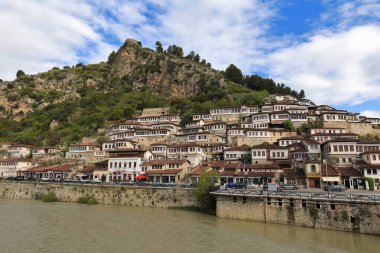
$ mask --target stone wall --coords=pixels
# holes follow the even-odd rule
[[[103,185],[89,185],[71,184],[49,183],[19,182],[4,181],[0,180],[0,198],[17,199],[39,199],[41,196],[49,191],[55,192],[59,200],[63,202],[77,202],[79,197],[90,196],[96,199],[100,204],[115,205],[139,206],[158,207],[166,208],[171,207],[176,207],[197,206],[196,201],[191,189],[154,188],[142,187],[111,186]]]
[[[327,201],[317,201],[288,199],[273,198],[269,199],[260,197],[225,196],[221,195],[217,195],[217,207],[216,214],[218,217],[274,223],[301,226],[307,227],[328,229],[373,234],[380,234],[380,205],[369,203],[353,203],[338,201],[331,203]]]

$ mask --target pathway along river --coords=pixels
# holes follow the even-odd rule
[[[285,253],[310,252],[333,253],[346,252],[379,252],[380,246],[380,237],[375,236],[289,226],[223,219],[207,215],[185,211],[169,209],[118,206],[94,205],[90,206],[72,203],[46,203],[35,201],[0,199],[0,252],[4,253],[13,252],[36,252],[40,253],[49,252],[140,252],[162,252],[166,253],[177,252],[208,252],[229,253],[242,252],[246,253],[253,252],[264,253],[268,252]]]

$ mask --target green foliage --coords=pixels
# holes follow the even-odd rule
[[[8,88],[5,93],[9,101],[16,101],[28,97],[34,100],[31,105],[33,112],[29,113],[19,122],[15,122],[9,119],[0,119],[0,140],[17,142],[35,145],[67,145],[79,141],[85,136],[97,138],[97,129],[107,127],[111,121],[115,121],[136,116],[143,108],[154,107],[170,106],[172,113],[178,113],[183,119],[183,124],[191,120],[193,114],[207,114],[211,108],[224,106],[259,105],[271,92],[276,91],[276,84],[271,80],[255,76],[241,77],[241,71],[234,67],[238,78],[234,77],[233,71],[226,71],[232,81],[225,79],[224,73],[218,73],[207,67],[208,63],[204,60],[200,63],[200,56],[192,51],[183,59],[183,49],[175,45],[169,46],[167,52],[156,54],[152,50],[141,47],[127,40],[121,48],[132,47],[139,52],[146,62],[142,63],[134,63],[133,71],[123,76],[119,76],[111,71],[112,67],[110,63],[114,61],[117,53],[111,52],[107,63],[92,64],[86,65],[79,63],[74,67],[54,68],[36,76],[47,81],[64,81],[81,96],[77,99],[67,99],[61,102],[57,101],[66,93],[63,91],[38,89],[38,84],[33,76],[21,75],[16,82],[7,84]],[[189,70],[189,79],[194,74],[199,77],[197,87],[188,97],[173,97],[169,90],[160,89],[160,85],[151,87],[146,76],[159,73],[165,65],[170,78],[175,78],[179,68]],[[51,121],[57,121],[59,125],[50,130]],[[161,52],[162,43],[156,42],[157,51]],[[254,89],[257,81],[266,84]],[[40,107],[44,103],[49,103],[45,108]],[[274,83],[273,87],[265,83]]]
[[[55,192],[53,192],[49,191],[49,192],[43,195],[42,197],[42,201],[45,202],[57,202],[58,200],[57,196],[56,196]]]
[[[367,181],[369,187],[369,191],[374,191],[374,188],[375,184],[374,179],[369,177],[365,177],[364,180]]]
[[[284,126],[285,130],[292,131],[292,132],[296,130],[295,129],[293,123],[289,120],[288,120],[284,122]]]
[[[231,64],[226,68],[225,73],[226,78],[227,78],[232,81],[236,83],[241,84],[243,80],[243,75],[240,69],[235,66],[234,64]]]
[[[94,204],[98,204],[98,201],[95,199],[91,197],[87,196],[83,196],[78,198],[78,203],[83,204],[91,205]]]
[[[25,71],[19,70],[16,72],[16,77],[19,78],[20,78],[26,75],[24,72]]]
[[[182,47],[179,47],[175,45],[170,45],[167,49],[167,53],[171,54],[178,57],[183,57],[183,51]]]
[[[112,51],[109,56],[107,62],[108,64],[112,64],[115,60],[116,59],[116,55],[115,51]]]
[[[163,47],[161,42],[160,41],[156,41],[155,46],[156,44],[156,52],[159,53],[163,53]]]
[[[215,198],[209,193],[215,190],[215,183],[216,183],[219,176],[217,175],[219,174],[214,171],[210,171],[203,174],[199,180],[198,184],[196,189],[194,189],[194,194],[201,210],[206,211],[210,213],[214,213],[216,208],[216,203]]]

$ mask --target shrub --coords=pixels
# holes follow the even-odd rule
[[[217,182],[218,175],[215,171],[211,171],[203,174],[201,177],[197,187],[194,191],[194,194],[196,198],[201,211],[207,212],[210,213],[215,213],[216,207],[216,202],[214,197],[209,193],[215,190],[215,185],[214,187],[215,182]]]
[[[374,179],[373,178],[365,177],[364,179],[368,182],[369,190],[370,191],[374,191]]]
[[[91,205],[92,204],[98,204],[98,201],[95,199],[91,197],[87,196],[82,196],[84,197],[79,197],[78,199],[78,203],[83,204]]]
[[[57,196],[56,196],[55,192],[50,192],[49,190],[49,192],[43,195],[42,197],[42,201],[45,202],[57,202],[58,200]]]

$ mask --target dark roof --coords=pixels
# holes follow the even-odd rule
[[[360,140],[356,143],[359,144],[371,144],[380,145],[380,142],[378,141],[364,141]]]
[[[359,136],[358,134],[352,133],[327,133],[319,132],[321,133],[317,133],[310,135],[313,136],[332,136],[337,137],[352,136]]]
[[[337,168],[330,164],[322,164],[321,166],[322,176],[328,177],[339,176],[339,172],[338,172]]]
[[[329,140],[324,143],[325,144],[333,142],[356,142],[358,141],[354,139],[344,138],[337,138],[335,139]]]
[[[277,139],[280,140],[304,140],[305,138],[301,136],[290,136],[288,137],[284,137]]]
[[[187,162],[190,163],[188,160],[184,159],[156,159],[148,161],[142,163],[141,165],[143,166],[154,165],[174,164],[183,164]]]
[[[247,167],[246,168],[253,170],[278,170],[281,168],[276,164],[249,164],[245,166]]]
[[[251,150],[251,147],[247,145],[243,145],[241,146],[237,146],[228,148],[223,151],[247,151]]]
[[[275,175],[275,173],[273,172],[248,172],[247,175],[247,177],[272,177],[272,179]]]
[[[252,146],[252,149],[289,149],[286,147],[282,147],[274,144],[270,144],[266,142],[263,143],[258,145]]]
[[[321,144],[317,141],[312,139],[303,139],[305,140],[301,141],[307,145],[319,145]]]
[[[289,178],[301,178],[299,179],[305,178],[305,174],[303,170],[301,169],[283,169],[283,171],[284,177]]]
[[[358,171],[352,167],[337,167],[338,172],[339,172],[342,177],[362,177],[362,174]]]

